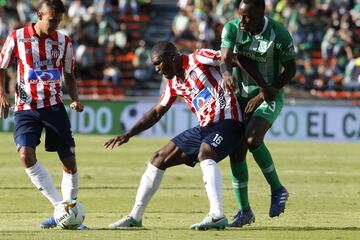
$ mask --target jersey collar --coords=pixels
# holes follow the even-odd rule
[[[187,55],[182,55],[182,68],[184,72],[188,67],[189,65],[189,56]]]
[[[185,80],[186,78],[185,76],[186,72],[187,68],[188,70],[189,64],[189,56],[187,55],[183,55],[181,56],[182,58],[182,64],[180,76],[176,76],[179,77],[180,77],[180,78]]]
[[[265,22],[262,30],[259,34],[253,36],[256,37],[254,38],[260,37],[261,34],[264,33],[268,25],[268,21],[269,21],[267,17],[265,15],[264,18]]]
[[[36,32],[34,27],[35,23],[31,23],[28,27],[28,31],[31,37],[32,36],[37,36],[38,37],[37,33]]]
[[[50,35],[46,35],[42,37],[39,36],[36,32],[34,27],[35,25],[35,23],[30,23],[32,24],[28,25],[28,30],[31,37],[36,36],[34,37],[41,38],[46,38],[50,37],[50,38],[54,36],[56,33],[56,31],[55,31]]]

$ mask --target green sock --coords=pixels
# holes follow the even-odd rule
[[[230,162],[231,170],[231,177],[233,189],[236,199],[237,202],[239,206],[239,209],[247,210],[249,208],[248,195],[248,170],[246,161],[241,161],[243,162],[235,162],[237,163]]]
[[[281,186],[280,180],[279,179],[273,162],[272,157],[269,151],[263,142],[262,144],[252,151],[253,156],[258,165],[261,169],[267,181],[270,186],[272,191],[278,190]]]

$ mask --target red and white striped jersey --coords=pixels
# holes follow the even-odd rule
[[[15,97],[15,111],[41,108],[54,105],[62,102],[61,95],[62,97],[61,87],[63,76],[63,71],[73,74],[74,68],[74,57],[72,45],[69,37],[59,32],[55,32],[49,36],[41,37],[37,35],[34,28],[34,23],[28,26],[14,31],[8,36],[0,54],[0,69],[7,69],[14,58],[16,60],[17,68],[17,79]]]
[[[220,73],[219,68],[221,57],[221,52],[208,49],[200,49],[189,55],[183,55],[182,57],[183,65],[182,63],[183,77],[176,76],[168,81],[160,100],[160,104],[164,106],[171,106],[178,96],[183,97],[193,113],[196,115],[201,126],[206,126],[212,123],[226,119],[232,119],[242,121],[242,116],[239,105],[236,98],[235,93],[224,91],[224,82]]]

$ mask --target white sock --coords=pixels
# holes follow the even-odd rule
[[[62,201],[62,199],[57,190],[51,178],[48,174],[46,170],[42,167],[40,163],[37,161],[33,166],[29,168],[25,168],[25,170],[27,174],[30,178],[32,182],[36,187],[54,206]]]
[[[61,185],[61,189],[64,202],[65,200],[76,199],[79,191],[78,183],[79,181],[79,175],[77,171],[75,174],[69,174],[64,171],[63,170],[63,175]]]
[[[150,163],[149,163],[147,168],[141,179],[138,189],[135,202],[132,210],[130,214],[129,215],[133,217],[136,221],[140,221],[142,218],[146,207],[149,202],[154,194],[158,189],[162,180],[165,171],[157,168]]]
[[[224,217],[224,213],[222,197],[222,178],[220,170],[217,164],[214,160],[210,159],[207,159],[200,162],[200,166],[202,170],[205,187],[208,197],[210,204],[210,209],[209,214],[215,218],[220,218]]]

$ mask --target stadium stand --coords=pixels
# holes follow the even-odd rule
[[[64,0],[69,12],[60,29],[73,39],[76,62],[76,74],[81,95],[86,98],[99,99],[121,99],[128,96],[158,96],[161,79],[150,70],[151,65],[147,59],[151,46],[158,40],[173,40],[179,48],[186,52],[201,47],[219,49],[222,27],[229,20],[237,16],[236,7],[241,1],[237,0],[97,0]],[[317,98],[360,99],[360,65],[359,61],[360,53],[360,0],[317,0],[313,1],[303,0],[266,0],[268,15],[283,23],[292,34],[297,52],[298,75],[290,84],[287,93],[295,97]],[[20,1],[0,0],[0,47],[11,31],[24,25],[36,17],[34,10],[35,1]],[[14,70],[9,70],[7,78],[7,91],[12,94],[14,90]]]

